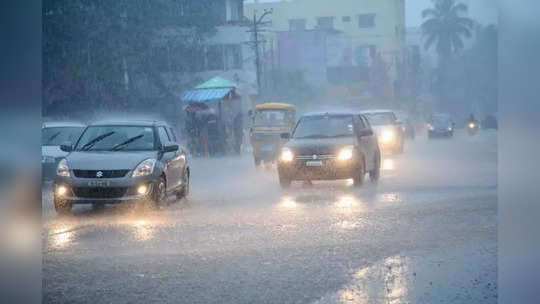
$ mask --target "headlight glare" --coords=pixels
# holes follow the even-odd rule
[[[156,160],[154,159],[147,159],[138,164],[137,167],[133,170],[132,177],[138,177],[152,175]]]
[[[69,177],[70,175],[70,169],[66,159],[62,159],[59,163],[57,167],[57,175],[60,176],[65,177]]]
[[[289,162],[293,160],[294,156],[294,155],[290,149],[284,148],[281,152],[280,159],[285,162]]]
[[[342,161],[349,160],[352,158],[353,154],[353,147],[351,146],[352,147],[347,147],[343,148],[339,151],[338,158],[338,159]]]
[[[394,138],[394,132],[391,130],[383,130],[379,138],[381,142],[391,142]]]

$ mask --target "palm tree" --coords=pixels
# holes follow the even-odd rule
[[[455,0],[433,0],[434,8],[425,9],[422,13],[422,18],[426,19],[421,26],[423,33],[426,38],[424,46],[426,50],[435,44],[437,52],[439,56],[440,63],[443,65],[447,64],[452,54],[464,48],[463,37],[470,38],[473,21],[470,19],[462,16],[462,14],[467,12],[468,8],[465,4],[456,2]]]

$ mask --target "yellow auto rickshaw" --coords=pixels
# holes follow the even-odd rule
[[[267,103],[257,105],[251,114],[252,122],[252,126],[250,132],[250,138],[253,149],[254,163],[258,166],[263,161],[267,161],[274,162],[282,146],[286,141],[280,137],[282,133],[291,133],[296,123],[296,109],[294,105],[283,103]]]

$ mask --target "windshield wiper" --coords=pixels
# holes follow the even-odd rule
[[[145,136],[143,135],[145,134],[141,134],[130,138],[125,141],[114,146],[113,146],[111,150],[114,151],[115,151],[119,150],[123,148],[127,145]]]
[[[106,133],[96,137],[81,147],[80,151],[87,151],[91,148],[98,142],[109,136],[113,135],[116,132],[112,131],[107,133]]]

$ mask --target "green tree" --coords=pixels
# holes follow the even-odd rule
[[[451,89],[448,78],[448,74],[454,55],[464,48],[463,38],[471,38],[471,32],[473,25],[473,21],[463,15],[469,9],[466,5],[453,0],[433,0],[433,7],[426,9],[422,12],[422,16],[425,20],[421,26],[425,41],[424,49],[429,49],[434,45],[438,55],[438,69],[435,75],[436,78],[434,82],[436,92],[439,96],[442,103],[447,104]]]

